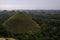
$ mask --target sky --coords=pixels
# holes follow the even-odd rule
[[[60,0],[0,0],[0,10],[10,10],[21,9],[25,9],[23,10],[30,9],[28,10],[32,9],[33,11],[33,9],[35,10],[38,9],[36,10],[40,9],[38,10],[43,9],[54,9],[52,10],[56,9],[54,10],[60,10]]]

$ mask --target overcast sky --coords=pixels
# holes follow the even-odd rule
[[[0,10],[3,9],[1,10],[6,10],[19,9],[60,9],[60,0],[0,0]]]

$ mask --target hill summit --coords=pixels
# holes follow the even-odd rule
[[[39,25],[34,21],[33,21],[31,16],[24,12],[20,12],[16,13],[16,14],[12,16],[7,20],[3,23],[3,26],[7,28],[7,30],[13,33],[19,33],[23,32],[36,31],[38,28],[39,30]]]

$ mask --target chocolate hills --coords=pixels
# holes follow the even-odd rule
[[[12,16],[2,24],[4,25],[2,26],[6,27],[7,30],[13,33],[20,33],[29,32],[33,31],[33,32],[38,30],[39,29],[39,25],[33,20],[32,21],[32,17],[26,13],[24,12],[20,12],[16,13],[16,14]]]

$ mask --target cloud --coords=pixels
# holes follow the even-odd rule
[[[4,4],[2,5],[1,3],[0,8],[0,9],[5,10],[10,10],[21,9],[60,9],[60,6],[52,5],[18,5],[8,4]]]
[[[0,9],[5,9],[9,10],[14,9],[60,9],[60,5],[58,4],[60,4],[60,0],[0,0]]]
[[[35,5],[10,5],[6,4],[8,5],[0,5],[0,9],[4,9],[8,10],[15,9],[36,9],[38,7]]]
[[[0,5],[0,9],[11,9],[15,6],[12,5]]]

